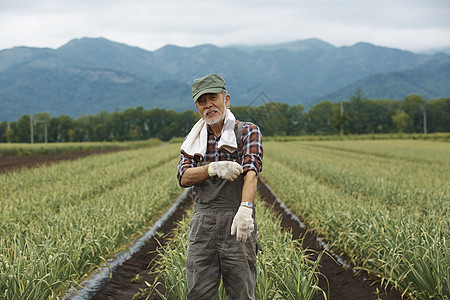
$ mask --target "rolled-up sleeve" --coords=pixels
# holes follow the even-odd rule
[[[180,185],[181,187],[181,179],[184,173],[188,168],[192,168],[195,167],[195,160],[192,158],[188,157],[182,153],[180,155],[180,159],[178,165],[177,174],[177,178]]]
[[[255,171],[257,175],[262,171],[263,148],[262,141],[262,136],[260,130],[258,126],[252,123],[246,123],[243,128],[242,135],[242,146],[241,163],[245,174],[247,172],[251,170]]]

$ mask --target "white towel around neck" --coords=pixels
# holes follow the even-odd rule
[[[193,157],[196,155],[200,155],[203,158],[205,155],[207,148],[207,125],[205,121],[201,118],[193,127],[184,141],[181,147],[181,152],[188,156]],[[235,130],[235,117],[231,111],[227,109],[219,143],[218,144],[217,148],[226,150],[231,153],[235,152],[237,149]]]

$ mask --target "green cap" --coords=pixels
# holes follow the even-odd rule
[[[198,100],[198,98],[204,94],[209,93],[218,93],[225,89],[226,89],[226,84],[224,80],[220,75],[216,74],[209,74],[201,78],[195,79],[192,85],[192,97],[194,98],[194,102]]]

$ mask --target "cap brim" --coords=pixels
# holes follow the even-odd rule
[[[214,87],[216,88],[211,88],[205,89],[199,92],[193,97],[195,102],[204,94],[209,93],[213,93],[215,94],[220,92],[224,89],[221,87]]]

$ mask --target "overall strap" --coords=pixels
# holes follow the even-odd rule
[[[239,148],[239,146],[242,134],[244,123],[244,122],[239,121],[236,127],[235,128],[236,143],[238,148]]]
[[[240,142],[241,140],[244,123],[239,121],[237,125],[236,127],[235,125],[235,132],[237,149],[233,154],[233,158],[240,163],[240,155],[239,157],[240,149]]]

